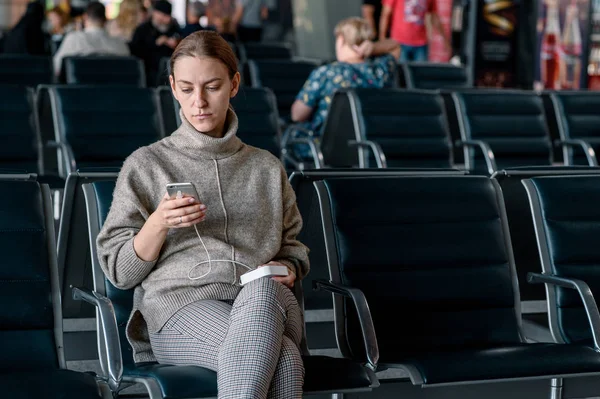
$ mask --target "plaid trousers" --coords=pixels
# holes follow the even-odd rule
[[[150,334],[152,349],[159,363],[178,365],[196,365],[217,371],[218,399],[301,399],[304,376],[304,367],[299,348],[302,336],[303,322],[301,311],[292,291],[283,285],[269,278],[260,278],[244,286],[233,303],[215,300],[201,300],[185,306],[170,318],[160,331]]]

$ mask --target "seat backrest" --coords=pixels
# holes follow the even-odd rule
[[[57,244],[59,279],[61,286],[63,318],[95,318],[95,308],[84,301],[73,300],[70,287],[81,287],[93,290],[92,268],[85,201],[82,185],[99,181],[114,181],[118,174],[118,169],[106,170],[84,171],[71,172],[67,178],[63,193]]]
[[[248,63],[252,85],[254,87],[269,87],[274,93],[276,98],[279,115],[286,120],[290,120],[291,107],[294,102],[297,95],[313,70],[319,65],[315,62],[303,61],[281,60],[250,60]]]
[[[598,112],[600,105],[600,93],[590,92],[555,92],[550,95],[553,103],[558,124],[559,135],[562,140],[582,140],[590,144],[595,151],[597,157],[600,157],[600,132],[598,128],[600,121],[600,115]],[[568,164],[575,165],[588,165],[587,159],[581,148],[565,148],[563,151],[563,157]]]
[[[49,84],[53,83],[54,77],[52,62],[52,58],[44,56],[18,55],[0,54],[0,84],[24,85],[25,86],[34,87],[40,84]]]
[[[468,73],[466,68],[455,66],[450,64],[428,63],[405,63],[403,66],[403,73],[407,88],[412,89],[427,89],[431,90],[440,89],[450,89],[469,88],[473,86],[469,81]]]
[[[360,163],[365,161],[363,156],[360,160],[356,148],[348,146],[348,141],[353,140],[359,140],[358,133],[355,129],[356,123],[353,119],[352,104],[350,100],[349,91],[346,89],[340,89],[334,93],[321,133],[321,141],[320,146],[325,165],[336,168],[358,167]]]
[[[61,86],[50,89],[50,94],[57,142],[68,147],[73,154],[60,153],[59,167],[61,176],[65,177],[75,169],[93,167],[120,167],[127,156],[140,147],[150,144],[162,138],[163,135],[156,97],[152,89],[120,86],[98,86],[76,87]]]
[[[243,87],[235,97],[231,99],[231,104],[238,118],[239,122],[237,136],[245,143],[268,151],[279,158],[281,154],[280,146],[281,134],[279,126],[279,118],[274,94],[269,88],[249,88]]]
[[[241,60],[245,62],[250,60],[265,59],[291,59],[293,55],[292,50],[289,45],[282,43],[258,43],[248,42],[243,44],[239,43],[238,47],[241,54]]]
[[[143,62],[139,59],[135,57],[121,56],[74,56],[66,57],[63,62],[67,84],[102,85],[121,85],[141,87],[145,87],[146,83],[145,73]]]
[[[445,177],[400,177],[328,179],[316,183],[323,214],[327,253],[332,280],[359,289],[365,294],[372,315],[382,362],[412,353],[471,348],[480,348],[521,342],[520,320],[517,285],[501,191],[494,181],[482,176],[449,176]],[[345,316],[335,319],[341,349],[355,355],[363,352],[358,320],[336,295],[335,304],[336,314]]]
[[[454,170],[428,170],[391,168],[383,169],[374,168],[362,169],[325,169],[298,171],[293,172],[290,178],[290,182],[295,192],[298,206],[303,222],[303,227],[298,236],[298,240],[310,248],[309,257],[311,268],[310,272],[304,279],[304,295],[305,309],[310,310],[330,309],[333,307],[331,295],[325,292],[312,290],[312,281],[322,279],[329,279],[329,271],[327,267],[327,259],[322,231],[322,219],[317,194],[312,183],[329,178],[339,178],[413,176],[462,175],[464,171]]]
[[[130,366],[134,364],[133,351],[126,338],[126,327],[133,305],[133,299],[134,289],[124,290],[118,289],[107,279],[102,270],[98,261],[96,246],[96,239],[108,215],[112,201],[114,189],[116,184],[116,179],[93,182],[82,186],[85,197],[88,219],[89,238],[91,253],[92,267],[94,286],[95,291],[107,297],[112,303],[118,327],[123,361],[125,367]],[[103,337],[99,336],[99,341],[102,343]],[[98,334],[102,333],[102,329],[98,329]]]
[[[50,191],[47,186],[38,184],[35,180],[0,180],[0,221],[2,260],[0,264],[0,283],[1,287],[0,308],[0,371],[4,372],[25,371],[45,371],[65,366],[62,339],[62,324],[59,306],[60,302],[58,283]]]
[[[349,92],[350,100],[353,104],[353,118],[356,122],[355,127],[361,140],[369,140],[379,144],[385,155],[388,167],[433,168],[451,168],[453,163],[452,158],[452,148],[443,99],[439,94],[433,92],[419,91],[410,91],[395,89],[374,89],[355,89]]]
[[[562,277],[582,280],[588,284],[593,294],[597,297],[600,287],[600,251],[596,241],[600,231],[600,209],[597,205],[600,200],[600,176],[561,176],[559,177],[536,177],[524,181],[528,194],[537,231],[538,246],[544,272]],[[576,290],[557,288],[548,286],[548,295],[551,329],[555,338],[567,342],[578,342],[592,339],[592,335],[584,307]]]
[[[527,284],[527,274],[531,272],[540,273],[542,270],[530,206],[526,191],[522,183],[523,180],[535,177],[550,176],[595,175],[600,175],[600,168],[559,166],[551,166],[547,167],[541,167],[519,168],[502,170],[491,176],[501,185],[507,214],[519,285],[521,301],[546,301],[545,289],[542,284]],[[522,311],[526,311],[525,305]]]
[[[161,120],[162,118],[164,132],[167,136],[174,132],[179,127],[178,112],[178,104],[176,105],[176,101],[169,86],[161,86],[156,88],[161,114]]]
[[[0,121],[2,121],[0,129],[0,140],[3,144],[0,148],[0,168],[24,169],[31,173],[42,173],[41,142],[37,122],[33,89],[22,86],[10,86],[0,85],[0,98],[3,99],[0,106]]]
[[[526,92],[493,90],[478,92],[455,92],[454,96],[460,127],[462,141],[481,141],[489,145],[494,155],[497,169],[501,169],[521,166],[552,165],[552,147],[546,121],[543,102],[540,96],[532,92]],[[486,167],[481,149],[465,148],[464,155],[467,167],[479,173],[486,173]]]

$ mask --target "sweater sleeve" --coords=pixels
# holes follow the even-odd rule
[[[281,248],[273,260],[281,263],[292,269],[295,273],[298,279],[303,279],[308,273],[310,269],[308,255],[309,249],[296,238],[302,228],[302,219],[296,203],[296,196],[288,180],[284,168],[281,169],[282,177],[283,220]]]
[[[139,258],[134,249],[133,240],[148,218],[150,213],[148,202],[145,198],[145,191],[139,175],[140,168],[135,168],[135,163],[130,157],[124,164],[119,174],[114,192],[110,210],[96,241],[99,262],[104,272],[113,285],[122,289],[130,289],[140,284],[156,264],[156,260],[152,261],[145,261]]]

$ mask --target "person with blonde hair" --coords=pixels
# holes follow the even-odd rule
[[[111,36],[120,38],[127,42],[130,42],[135,30],[144,20],[144,6],[140,0],[123,0],[120,5],[118,16],[107,24],[107,30]]]
[[[297,96],[291,108],[292,121],[301,123],[300,126],[311,131],[313,135],[318,137],[327,115],[330,102],[335,91],[341,88],[376,87],[374,88],[393,87],[396,65],[394,53],[398,51],[399,45],[395,40],[387,39],[376,42],[371,42],[372,30],[367,21],[360,18],[348,18],[338,23],[334,30],[335,38],[335,48],[337,61],[320,67],[313,71]],[[307,155],[308,151],[299,148],[295,155],[303,158]]]

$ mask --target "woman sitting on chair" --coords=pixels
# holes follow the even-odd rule
[[[125,162],[118,179],[110,212],[97,241],[99,259],[105,273],[115,286],[125,289],[135,288],[134,308],[127,326],[127,334],[136,362],[157,361],[164,364],[201,366],[218,372],[218,398],[265,398],[298,399],[302,397],[304,370],[299,347],[303,331],[301,310],[291,289],[308,271],[308,249],[295,238],[303,225],[294,194],[280,161],[268,152],[243,144],[236,135],[238,120],[229,102],[238,92],[240,81],[236,58],[227,42],[213,31],[198,31],[184,39],[172,54],[170,82],[173,94],[181,106],[182,125],[169,137],[134,152]],[[240,275],[266,265],[283,266],[288,276],[258,278],[241,287]],[[191,181],[197,194],[169,196],[166,192],[166,184]]]

